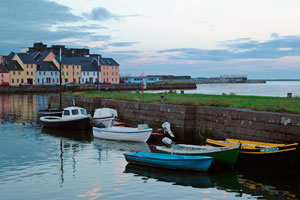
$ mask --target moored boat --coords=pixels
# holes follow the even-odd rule
[[[145,152],[137,152],[139,153],[131,154],[127,154],[129,153],[124,154],[126,161],[131,164],[146,165],[146,166],[159,167],[171,169],[188,170],[192,170],[205,172],[208,171],[213,159],[212,157],[202,156],[188,156],[184,155],[168,154],[151,153]]]
[[[209,156],[214,158],[214,162],[221,163],[219,164],[235,165],[237,161],[239,154],[240,150],[240,146],[239,144],[237,145],[225,147],[213,147],[196,145],[180,144],[171,144],[171,146],[170,147],[162,146],[156,146],[156,150],[162,153],[176,154],[183,155],[190,155],[205,156]]]
[[[44,116],[40,117],[40,120],[45,128],[67,129],[81,130],[83,130],[87,129],[90,125],[91,116],[87,114],[86,110],[82,108],[73,106],[64,109],[62,117],[52,116]]]
[[[152,132],[152,128],[142,128],[124,127],[113,126],[111,127],[105,128],[101,128],[93,127],[93,131],[94,137],[102,139],[115,140],[125,141],[140,142],[146,142],[149,138]]]
[[[92,120],[92,126],[95,127],[100,127],[104,125],[105,128],[112,126],[112,123],[116,116],[117,117],[118,117],[117,112],[115,109],[107,108],[100,108],[95,110]]]
[[[280,167],[288,167],[293,164],[293,154],[297,148],[298,143],[287,144],[269,143],[253,141],[241,140],[234,139],[218,140],[207,139],[206,142],[207,145],[217,147],[228,147],[236,145],[241,144],[240,158],[241,160],[240,164],[244,164],[251,165],[261,168]]]

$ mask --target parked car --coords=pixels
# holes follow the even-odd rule
[[[106,81],[104,81],[103,84],[105,85],[112,84],[110,82]]]
[[[9,86],[9,82],[3,82],[2,81],[1,86]]]

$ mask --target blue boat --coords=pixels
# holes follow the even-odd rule
[[[205,172],[208,171],[213,159],[212,157],[204,156],[189,156],[185,155],[167,154],[154,153],[142,152],[137,152],[139,153],[131,154],[125,153],[124,155],[127,162],[131,164],[145,165],[148,166],[166,168],[171,169],[190,170],[201,171]]]

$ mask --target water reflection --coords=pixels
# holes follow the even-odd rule
[[[147,167],[137,165],[127,164],[124,173],[132,173],[136,175],[141,177],[141,179],[146,180],[145,178],[153,178],[159,181],[169,182],[175,184],[175,185],[190,186],[198,188],[210,188],[215,187],[232,192],[240,192],[240,186],[238,180],[237,175],[234,171],[230,171],[215,173],[203,173],[187,171],[182,171],[181,170],[179,174],[178,171],[174,170],[163,169]]]
[[[37,111],[47,105],[47,95],[0,95],[0,102],[0,158],[0,199],[23,199],[30,195],[30,199],[72,199],[79,198],[86,199],[90,198],[117,199],[133,199],[148,198],[158,199],[166,198],[183,199],[187,198],[192,199],[206,198],[211,199],[250,199],[299,199],[300,177],[299,172],[281,171],[273,172],[254,170],[213,171],[209,173],[180,172],[132,166],[127,164],[124,158],[123,153],[133,153],[141,151],[150,152],[148,144],[142,143],[123,142],[94,139],[91,132],[79,131],[62,131],[42,128],[38,122],[38,116]],[[21,108],[26,106],[30,108]]]
[[[91,131],[81,130],[66,130],[43,128],[45,127],[42,128],[42,133],[50,135],[57,137],[62,137],[77,141],[85,141],[89,142],[93,140],[93,135]]]

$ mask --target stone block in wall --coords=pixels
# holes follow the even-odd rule
[[[258,130],[263,130],[261,131],[265,130],[265,123],[257,121],[254,121],[253,124],[253,129]]]
[[[176,112],[178,112],[182,114],[190,114],[195,115],[196,113],[196,106],[177,106],[176,108]]]

